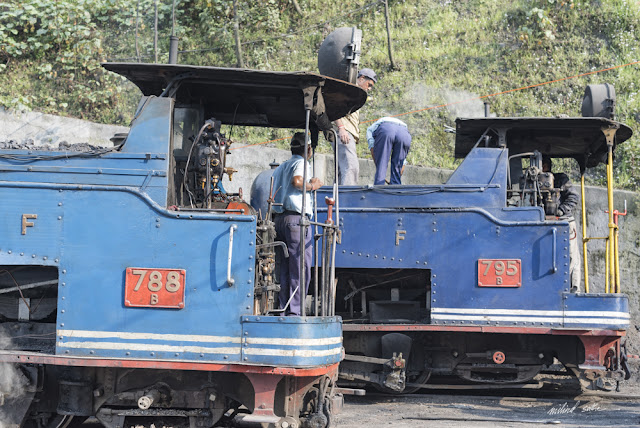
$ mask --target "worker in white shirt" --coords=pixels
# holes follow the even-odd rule
[[[383,117],[367,128],[366,134],[368,145],[376,167],[376,172],[374,181],[374,185],[380,185],[385,184],[385,179],[388,165],[390,159],[391,167],[389,184],[401,184],[401,178],[406,158],[410,149],[411,141],[411,136],[408,130],[406,123],[398,119],[391,117]]]

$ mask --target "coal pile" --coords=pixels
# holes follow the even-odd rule
[[[18,150],[41,151],[52,151],[75,152],[92,152],[98,150],[105,148],[104,147],[96,146],[86,143],[71,144],[63,141],[55,145],[37,144],[32,140],[28,140],[24,142],[17,142],[13,140],[2,142],[0,142],[0,150]]]

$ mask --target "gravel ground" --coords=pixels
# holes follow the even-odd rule
[[[640,387],[636,384],[624,384],[620,392],[604,393],[599,395],[587,394],[546,394],[539,391],[510,392],[508,396],[501,395],[500,391],[468,392],[433,391],[418,394],[391,396],[370,392],[365,396],[346,396],[343,411],[334,417],[334,428],[359,428],[368,426],[373,428],[390,426],[394,428],[433,427],[451,428],[456,427],[490,428],[503,427],[526,428],[552,425],[562,427],[603,427],[614,426],[624,428],[640,428]],[[83,424],[83,428],[97,428],[102,427],[94,421]],[[242,423],[243,428],[254,426]]]
[[[472,426],[476,428],[512,427],[533,427],[551,425],[571,427],[601,427],[605,426],[632,427],[640,427],[640,401],[636,399],[603,399],[599,397],[550,398],[499,397],[430,394],[396,397],[367,396],[363,397],[349,397],[342,413],[335,418],[336,426],[340,428],[372,427],[391,426],[398,428],[422,426],[437,427],[465,427]]]
[[[442,390],[424,391],[419,394],[392,397],[370,392],[364,397],[346,396],[344,410],[335,417],[336,428],[350,428],[392,426],[396,428],[421,427],[463,427],[484,428],[507,427],[534,427],[552,425],[564,427],[640,427],[640,360],[630,360],[631,379],[620,384],[620,392],[603,393],[598,395],[574,393],[554,393],[531,390],[525,391],[508,390],[478,391],[472,393],[463,391],[451,392]]]

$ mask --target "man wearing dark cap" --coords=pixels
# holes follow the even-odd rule
[[[576,223],[574,216],[574,211],[580,201],[580,197],[577,191],[573,186],[568,176],[563,173],[552,173],[554,177],[554,188],[560,189],[560,193],[553,196],[554,201],[557,208],[557,216],[565,219],[569,222],[570,244],[570,268],[571,290],[573,292],[581,291],[581,264]],[[542,168],[543,172],[551,172],[552,166],[552,161],[550,157],[546,155],[542,157]]]
[[[342,118],[335,121],[334,123],[337,128],[338,137],[341,143],[338,149],[338,184],[343,185],[358,185],[359,167],[356,145],[359,141],[359,111],[355,111]],[[369,93],[377,81],[376,73],[371,69],[367,68],[363,68],[358,73],[356,84]],[[332,146],[335,152],[335,142],[331,142]]]
[[[317,177],[310,178],[308,182],[304,183],[304,169],[307,169],[306,177],[311,177],[311,172],[308,161],[313,153],[310,143],[306,153],[304,146],[305,133],[299,132],[292,137],[290,145],[292,155],[290,159],[281,164],[274,172],[274,202],[282,205],[276,205],[272,208],[275,214],[276,240],[286,242],[289,254],[289,259],[281,257],[282,262],[280,266],[280,286],[279,301],[280,309],[285,309],[286,315],[301,315],[304,308],[304,300],[307,292],[311,274],[312,250],[313,249],[311,228],[307,227],[304,243],[301,242],[300,221],[303,193],[305,197],[305,214],[311,219],[313,211],[313,202],[310,192],[319,189],[323,184]],[[300,259],[304,251],[305,285],[301,285]]]

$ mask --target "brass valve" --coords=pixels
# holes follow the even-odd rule
[[[232,181],[232,175],[237,172],[239,171],[235,169],[230,167],[226,167],[225,169],[224,167],[224,171],[229,177],[229,181]]]

